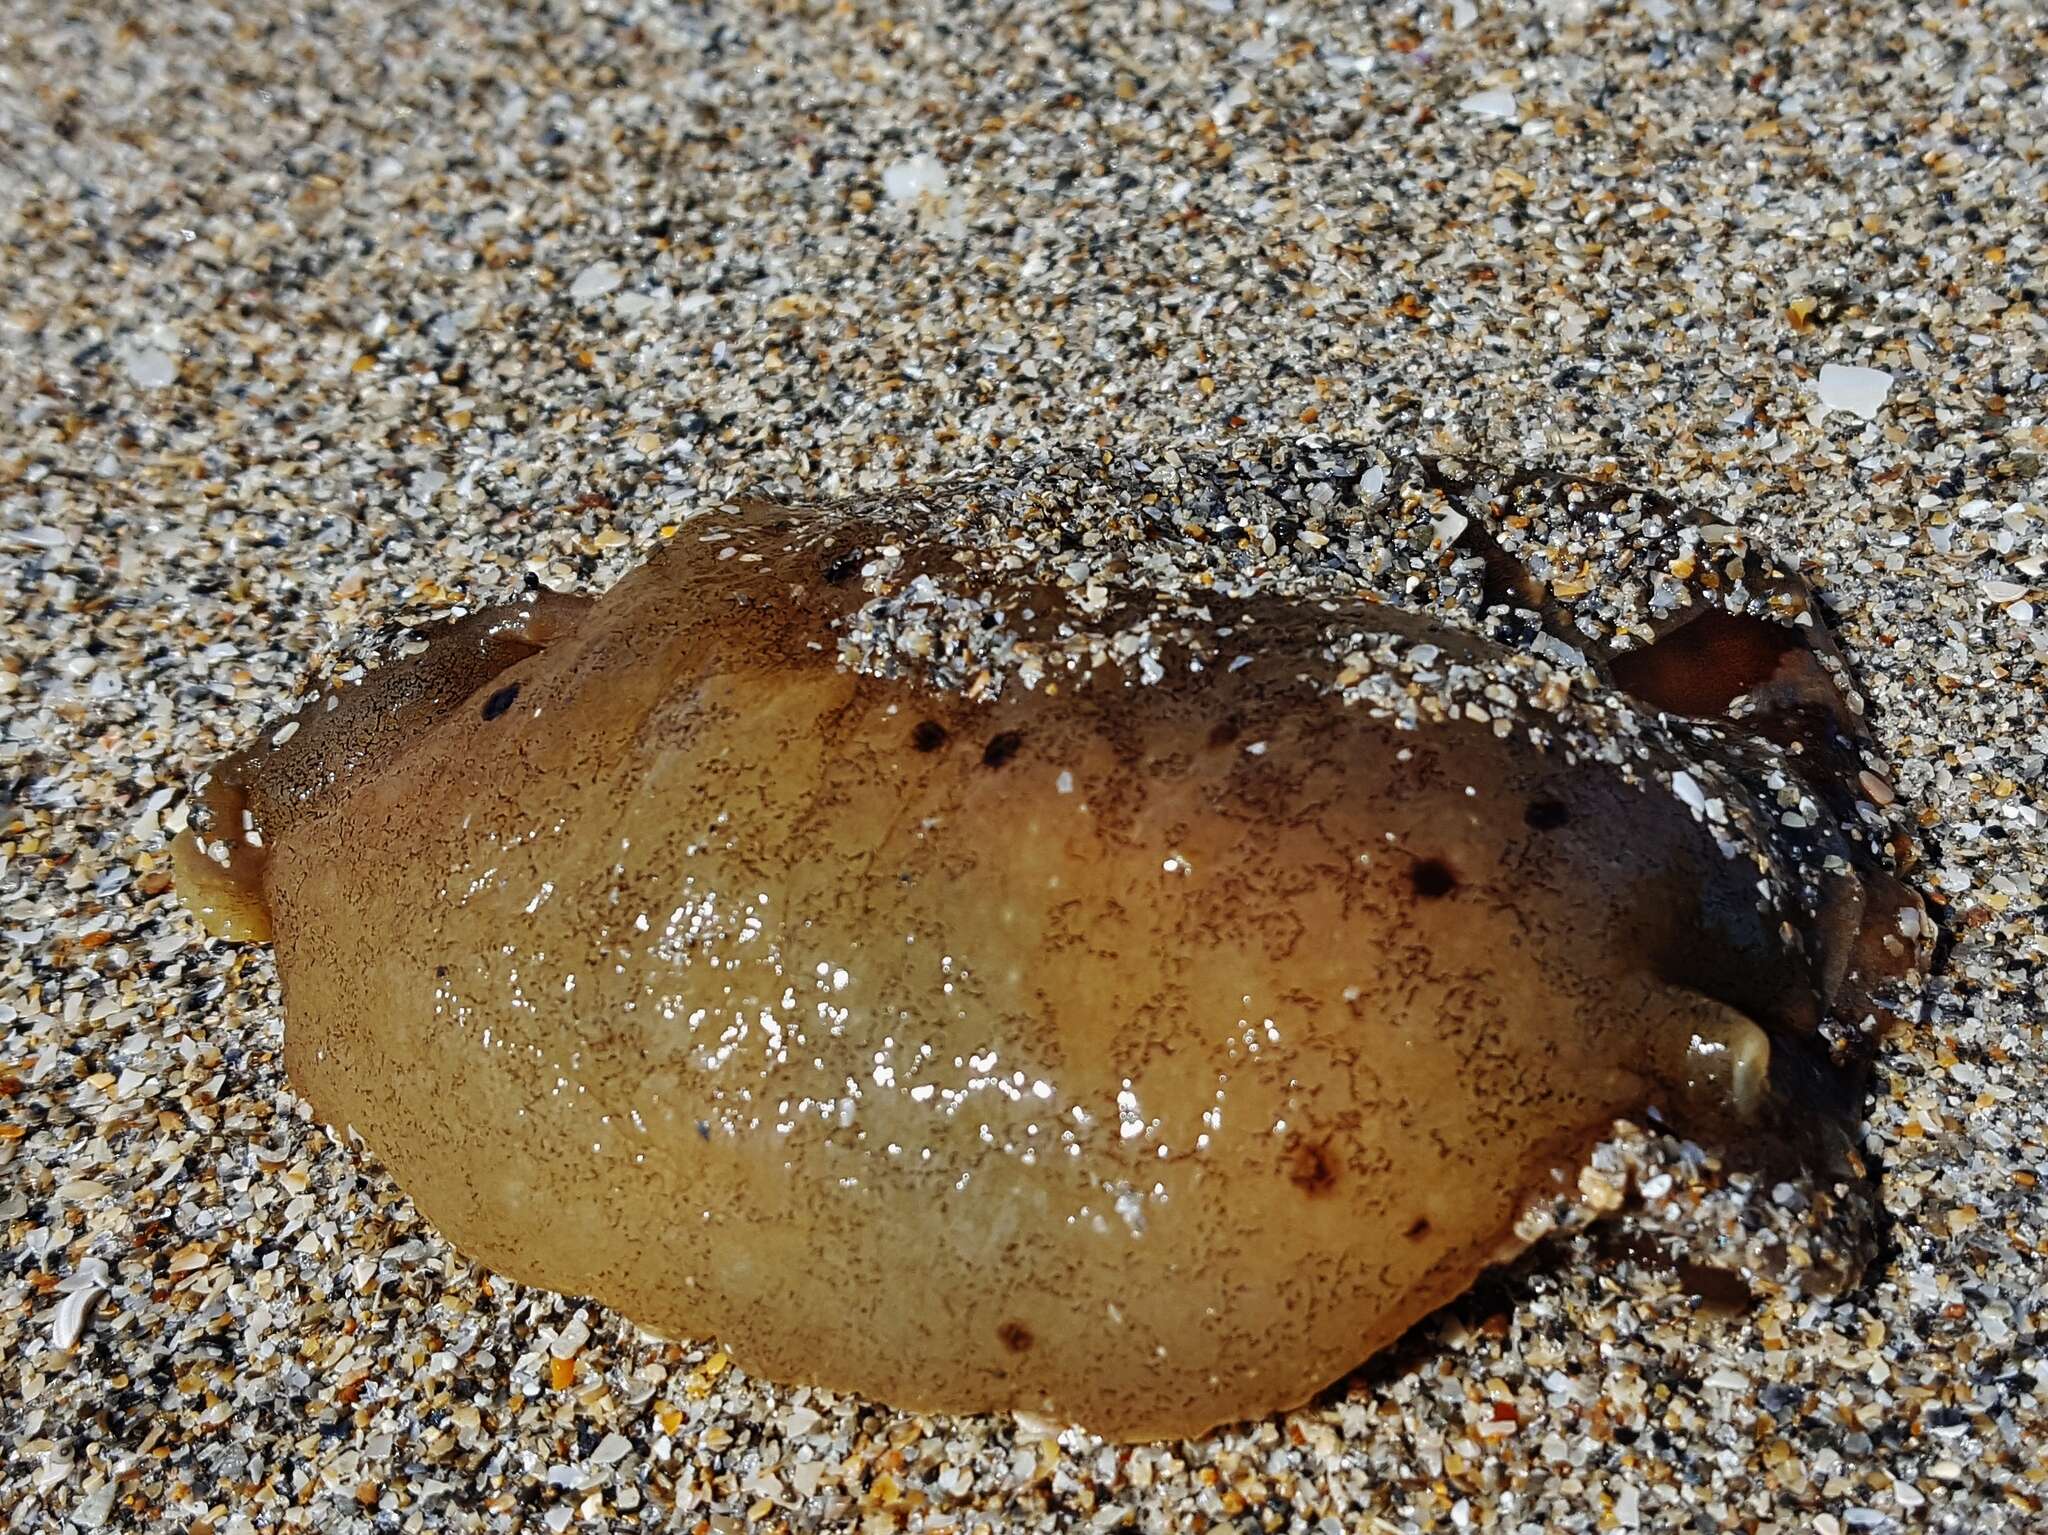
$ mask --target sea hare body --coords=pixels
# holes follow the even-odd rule
[[[748,1368],[923,1409],[1019,1409],[1125,1438],[1180,1433],[1297,1404],[1524,1245],[1517,1216],[1573,1187],[1581,1160],[1617,1120],[1655,1115],[1690,1136],[1846,1176],[1860,1062],[1876,1020],[1909,992],[1929,934],[1918,902],[1886,872],[1889,796],[1805,587],[1739,538],[1641,495],[1555,476],[1463,478],[1440,465],[1297,458],[1275,468],[1052,466],[867,505],[734,507],[698,518],[594,605],[546,594],[424,634],[426,648],[308,706],[203,782],[180,855],[181,889],[219,931],[276,938],[290,1077],[326,1121],[354,1126],[456,1246],[509,1276],[599,1298],[658,1330],[719,1337]]]

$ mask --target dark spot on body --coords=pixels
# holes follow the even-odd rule
[[[1431,1230],[1431,1223],[1427,1217],[1418,1216],[1405,1229],[1403,1235],[1410,1240],[1420,1240],[1427,1236]]]
[[[1412,886],[1418,896],[1425,899],[1438,899],[1448,896],[1457,886],[1456,876],[1448,864],[1438,858],[1426,858],[1417,861],[1411,871]]]
[[[856,548],[827,558],[822,569],[822,576],[826,583],[833,585],[841,584],[858,572],[865,552]]]
[[[1554,799],[1540,799],[1529,802],[1525,809],[1524,820],[1530,828],[1541,831],[1555,830],[1564,827],[1570,820],[1570,812],[1562,802]]]
[[[1296,1141],[1289,1151],[1289,1180],[1293,1185],[1312,1197],[1326,1194],[1332,1190],[1337,1180],[1338,1167],[1326,1144]]]
[[[514,682],[495,691],[486,700],[482,707],[481,716],[484,721],[495,720],[508,711],[517,698],[520,691],[520,683]]]
[[[949,738],[946,729],[936,721],[926,719],[915,726],[911,737],[914,748],[922,754],[936,751],[943,747]]]
[[[997,1330],[997,1336],[1006,1349],[1014,1353],[1021,1353],[1029,1350],[1035,1341],[1032,1333],[1021,1322],[1010,1320],[1001,1324]]]
[[[1212,747],[1220,748],[1235,743],[1242,731],[1242,721],[1233,715],[1217,723],[1211,730],[1208,737],[1208,744]]]
[[[1020,732],[1011,731],[998,734],[989,740],[982,755],[983,765],[994,768],[1003,766],[1012,760],[1021,749],[1023,737]]]

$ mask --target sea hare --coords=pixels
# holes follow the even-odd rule
[[[1272,462],[1048,460],[998,476],[849,504],[728,506],[682,524],[653,557],[595,602],[543,592],[414,634],[410,654],[312,700],[199,783],[176,862],[183,897],[217,934],[273,940],[284,992],[288,1075],[323,1120],[355,1128],[456,1247],[507,1276],[593,1297],[662,1332],[715,1336],[760,1375],[856,1390],[905,1409],[1018,1410],[1127,1439],[1185,1433],[1299,1404],[1529,1242],[1528,1210],[1569,1194],[1588,1154],[1617,1121],[1660,1124],[1737,1158],[1852,1179],[1860,1077],[1880,1022],[1909,1004],[1933,930],[1898,873],[1904,825],[1817,607],[1799,576],[1729,528],[1605,481],[1300,449]]]

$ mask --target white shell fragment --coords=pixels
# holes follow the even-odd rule
[[[176,380],[179,365],[168,352],[156,347],[140,347],[123,353],[123,366],[127,377],[137,388],[150,389],[164,388]]]
[[[1824,364],[1818,376],[1819,399],[1823,410],[1847,412],[1867,421],[1874,419],[1886,400],[1893,382],[1893,376],[1885,371],[1867,367]]]
[[[1493,88],[1480,91],[1467,96],[1458,103],[1461,110],[1475,117],[1513,122],[1517,114],[1517,105],[1514,93],[1506,88]]]
[[[949,182],[944,166],[936,157],[929,154],[921,154],[891,164],[883,170],[883,187],[887,196],[894,202],[914,202],[926,196],[941,197],[948,191]]]
[[[88,1284],[66,1294],[53,1310],[50,1337],[51,1347],[62,1352],[73,1348],[81,1337],[90,1313],[103,1289],[98,1284]]]
[[[624,276],[620,267],[613,262],[601,261],[585,267],[573,282],[570,291],[571,300],[585,302],[612,292],[622,284]]]

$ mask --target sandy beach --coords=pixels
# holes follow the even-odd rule
[[[0,9],[0,1520],[9,1531],[1227,1531],[1358,1532],[2048,1530],[2048,1119],[2043,1032],[2048,501],[2048,36],[2033,5],[1398,5],[532,5],[15,4]],[[446,1246],[375,1161],[319,1124],[286,1081],[270,951],[207,938],[176,902],[168,855],[192,778],[378,632],[547,586],[596,592],[731,495],[854,496],[1067,451],[1112,461],[1309,442],[1618,475],[1768,542],[1806,575],[1833,622],[1923,860],[1914,876],[1944,935],[1923,1018],[1882,1046],[1864,1128],[1883,1203],[1878,1257],[1840,1297],[1730,1296],[1583,1235],[1539,1248],[1300,1411],[1188,1441],[1123,1447],[1027,1419],[903,1415],[855,1397],[752,1380],[713,1341],[656,1340],[601,1307],[496,1279]]]

